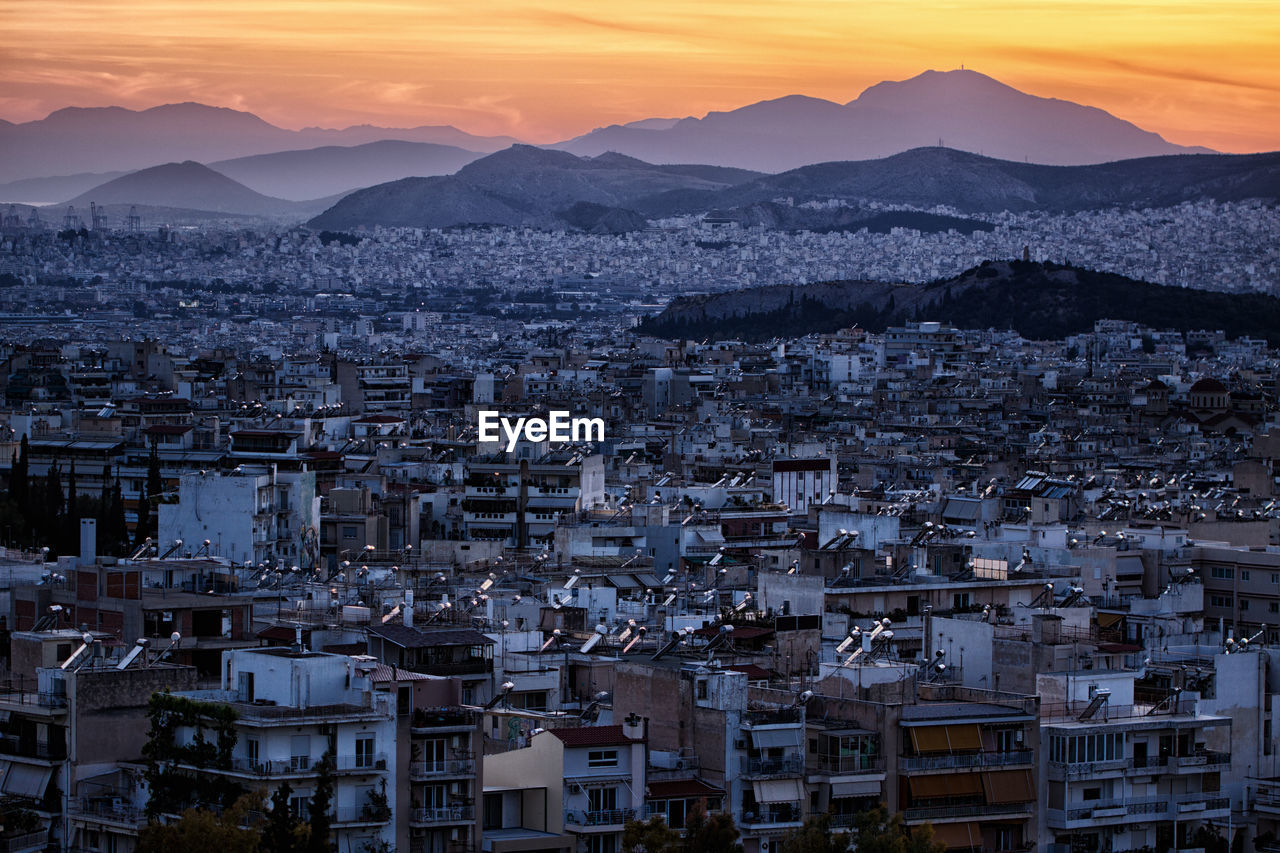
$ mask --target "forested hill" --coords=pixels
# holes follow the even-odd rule
[[[672,339],[733,339],[755,341],[827,332],[856,325],[874,332],[912,320],[940,320],[962,328],[1014,329],[1028,339],[1056,339],[1091,330],[1097,319],[1133,320],[1153,328],[1185,331],[1201,329],[1222,330],[1230,337],[1263,337],[1273,346],[1280,345],[1280,299],[1260,294],[1233,294],[1164,286],[1069,265],[1015,261],[988,261],[955,277],[920,285],[865,281],[840,281],[809,285],[782,285],[676,299],[664,311],[640,323],[638,333]]]

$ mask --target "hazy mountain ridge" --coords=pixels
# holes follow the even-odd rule
[[[116,205],[134,205],[252,216],[284,218],[302,218],[321,205],[327,205],[330,200],[320,200],[307,204],[263,195],[200,163],[187,161],[148,168],[111,180],[54,207],[54,211],[63,204],[78,207],[82,215],[91,202],[101,206]]]
[[[564,222],[556,214],[580,202],[625,209],[652,218],[719,210],[745,223],[792,229],[854,228],[874,215],[866,208],[873,202],[924,207],[947,205],[968,213],[1041,209],[1058,211],[1137,206],[1168,206],[1191,200],[1280,199],[1280,153],[1259,155],[1179,155],[1080,167],[1058,167],[1008,162],[945,149],[920,149],[875,161],[827,163],[731,183],[751,173],[682,166],[656,166],[614,153],[582,159],[565,152],[517,146],[470,163],[453,176],[392,182],[351,193],[311,223],[315,228],[344,229],[368,226],[444,227],[467,224],[555,226]],[[819,210],[799,207],[804,201],[844,200],[850,207]],[[986,224],[937,223],[938,227],[974,230]],[[707,180],[706,174],[723,176],[723,181]]]
[[[808,285],[785,285],[675,299],[664,311],[641,322],[638,333],[673,339],[735,339],[753,341],[831,332],[856,325],[874,333],[913,320],[941,320],[962,328],[1014,329],[1028,339],[1051,340],[1091,330],[1096,319],[1134,320],[1153,327],[1187,331],[1205,328],[1223,329],[1229,337],[1265,337],[1273,346],[1280,342],[1280,298],[1259,294],[1233,294],[1165,286],[1068,265],[1014,261],[988,261],[955,277],[920,285],[865,281],[842,281]]]
[[[324,146],[311,149],[277,152],[208,163],[211,168],[261,193],[298,201],[334,195],[407,177],[450,174],[485,155],[454,146],[396,140],[384,140],[352,146]]]
[[[1176,145],[1096,107],[1030,95],[972,70],[928,71],[904,81],[885,81],[874,85],[846,104],[800,95],[786,96],[696,118],[685,118],[664,129],[661,123],[636,122],[608,127],[559,143],[553,147],[588,156],[614,150],[651,162],[700,162],[777,172],[819,162],[876,159],[919,147],[940,145],[999,158],[1058,165],[1075,165],[1177,153],[1205,153],[1208,149]]]
[[[696,163],[774,173],[813,163],[880,158],[914,148],[939,144],[1011,160],[1058,164],[1079,164],[1205,150],[1177,145],[1095,107],[1027,94],[975,71],[946,71],[928,71],[904,81],[881,81],[845,104],[802,95],[789,95],[695,118],[646,118],[602,128],[546,147],[592,156],[614,150],[655,164]],[[390,128],[365,124],[342,128],[308,127],[295,131],[278,127],[249,112],[188,102],[135,111],[121,107],[63,108],[36,122],[0,122],[0,182],[87,172],[129,171],[174,161],[220,162],[257,155],[332,146],[352,147],[387,140],[445,145],[488,154],[520,142],[509,136],[477,136],[447,125]]]
[[[0,181],[83,172],[135,170],[169,162],[193,160],[205,163],[270,153],[335,145],[353,146],[383,140],[397,140],[455,146],[482,153],[500,150],[518,141],[510,137],[488,137],[469,134],[449,126],[424,126],[412,128],[382,128],[366,125],[340,129],[309,128],[295,132],[270,124],[252,113],[188,102],[135,111],[119,107],[83,108],[73,107],[57,110],[44,119],[17,124],[0,124],[0,147],[6,154],[0,161]]]
[[[519,145],[468,164],[452,176],[402,180],[354,192],[310,222],[311,227],[338,230],[368,225],[404,226],[429,228],[473,224],[516,225],[563,227],[567,221],[562,214],[581,204],[630,211],[639,199],[677,189],[712,192],[727,188],[729,183],[699,176],[705,173],[736,177],[743,173],[725,170],[705,170],[696,166],[655,167],[630,158],[614,156],[586,159],[564,152]],[[614,225],[629,219],[633,224],[643,222],[643,218],[614,217]]]

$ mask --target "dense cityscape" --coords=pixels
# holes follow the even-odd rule
[[[432,2],[202,4],[55,0],[6,8],[0,97],[0,853],[1280,853],[1280,154],[1276,148],[1273,30],[1254,3],[1183,4],[1160,13],[1081,0],[1068,17],[1042,4],[656,4],[501,3],[477,10]],[[959,63],[977,53],[1000,79]]]

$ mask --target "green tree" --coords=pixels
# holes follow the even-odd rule
[[[40,537],[43,544],[56,551],[60,534],[60,521],[63,511],[63,499],[61,473],[55,459],[51,464],[46,475],[44,486],[44,511],[39,526]]]
[[[286,780],[272,795],[265,823],[262,830],[260,845],[261,853],[305,853],[310,828],[293,814],[290,801],[293,790]]]
[[[945,853],[945,844],[935,841],[931,824],[926,823],[908,830],[904,825],[901,813],[890,814],[884,805],[857,814],[849,838],[850,845],[859,853]]]
[[[332,750],[327,750],[318,764],[319,777],[308,806],[309,830],[306,848],[307,853],[330,853],[331,817],[330,811],[333,798],[335,782],[333,771],[335,762]]]
[[[741,853],[743,846],[738,841],[740,834],[730,814],[722,812],[711,815],[706,814],[704,805],[700,803],[691,810],[686,822],[682,848],[683,853]]]
[[[785,836],[781,842],[780,853],[846,853],[849,849],[849,833],[842,831],[832,833],[831,827],[831,814],[811,815],[801,828]]]
[[[148,537],[154,537],[156,533],[154,511],[163,488],[157,443],[152,441],[148,462],[148,471],[144,489],[139,502],[137,513],[137,525],[135,531],[135,547],[141,546]]]
[[[20,441],[19,449],[12,463],[8,487],[9,496],[18,507],[25,512],[30,494],[29,473],[29,444],[27,435],[24,433]]]
[[[258,853],[260,848],[258,831],[245,827],[249,813],[252,809],[254,795],[245,795],[221,815],[206,810],[192,809],[185,812],[179,820],[166,824],[152,823],[141,829],[135,853],[169,853],[180,850],[186,853]]]
[[[69,467],[66,506],[63,527],[63,544],[60,552],[66,554],[79,554],[78,542],[79,538],[79,500],[74,459]]]
[[[634,819],[628,820],[624,827],[622,842],[623,853],[679,853],[681,841],[680,833],[668,825],[662,817],[654,816],[645,823]]]

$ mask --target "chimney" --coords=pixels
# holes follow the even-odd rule
[[[97,535],[96,530],[97,520],[92,518],[81,518],[80,523],[80,537],[79,556],[81,565],[93,565],[96,560],[96,541]]]

